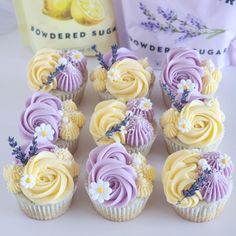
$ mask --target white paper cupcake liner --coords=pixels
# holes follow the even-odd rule
[[[129,153],[136,153],[140,152],[143,155],[147,157],[147,155],[148,155],[157,136],[158,131],[157,130],[157,122],[155,119],[152,123],[154,131],[154,134],[152,138],[149,142],[149,143],[146,144],[139,147],[133,147],[129,145],[126,144],[125,147]]]
[[[227,195],[222,199],[218,201],[210,203],[204,202],[206,201],[202,201],[195,207],[188,207],[186,208],[178,206],[173,206],[176,213],[183,218],[190,221],[199,223],[201,222],[205,222],[210,221],[214,219],[219,215],[220,215],[224,208],[231,194],[233,187],[233,181],[231,181],[229,190]]]
[[[98,202],[91,199],[89,194],[88,192],[87,183],[85,183],[85,187],[89,197],[94,207],[99,214],[106,219],[112,221],[119,222],[128,221],[133,219],[137,217],[143,210],[144,209],[149,198],[149,196],[145,198],[137,198],[126,205],[127,206],[121,207],[106,207],[101,204]]]
[[[68,141],[64,140],[59,138],[56,143],[56,147],[57,146],[60,148],[67,148],[70,152],[71,154],[75,154],[76,150],[77,151],[79,140],[79,135],[78,138],[74,140]]]
[[[77,90],[72,92],[65,92],[57,89],[50,91],[50,95],[51,94],[61,99],[61,101],[71,100],[77,104],[77,105],[81,102],[83,98],[86,85],[86,81],[87,82],[86,80],[81,87]]]
[[[78,185],[78,178],[76,178],[75,183],[74,191],[66,198],[63,200],[57,203],[53,204],[42,205],[36,204],[32,202],[21,193],[15,195],[19,205],[20,209],[29,217],[33,219],[40,220],[49,220],[53,219],[62,215],[67,211],[71,204],[73,197],[74,194],[77,189]]]
[[[167,108],[170,108],[172,103],[170,98],[169,97],[165,92],[162,87],[161,85],[161,87],[162,95],[164,103]]]
[[[222,135],[218,140],[216,143],[208,145],[203,147],[199,147],[191,146],[184,144],[176,138],[169,138],[164,135],[164,137],[168,153],[171,154],[177,151],[185,149],[196,149],[200,151],[201,152],[206,152],[217,151],[220,145],[224,135],[223,133]]]

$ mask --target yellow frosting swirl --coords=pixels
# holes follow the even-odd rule
[[[190,146],[195,147],[201,147],[216,143],[223,135],[224,129],[223,123],[224,119],[224,114],[221,112],[219,104],[215,98],[206,103],[198,100],[193,101],[185,106],[177,116],[176,114],[176,110],[172,108],[165,113],[161,119],[161,125],[164,130],[164,134],[169,138],[177,138],[183,143]],[[174,117],[171,120],[171,114]]]
[[[63,112],[62,123],[60,129],[60,137],[65,140],[67,141],[71,141],[77,139],[80,133],[80,127],[81,129],[84,125],[86,120],[84,115],[78,109],[75,103],[71,100],[66,100],[68,101],[64,101],[62,105],[62,114]]]
[[[142,97],[146,96],[149,90],[149,86],[151,82],[151,73],[143,68],[142,64],[135,60],[126,58],[128,59],[125,59],[117,62],[112,65],[111,69],[119,72],[119,76],[118,80],[112,80],[108,78],[106,83],[106,87],[110,94],[116,98],[121,98],[125,100],[126,101],[140,97]]]
[[[31,158],[25,167],[23,175],[25,177],[30,176],[35,178],[35,184],[29,188],[26,188],[22,183],[21,188],[23,193],[28,199],[37,204],[50,204],[59,202],[63,200],[71,194],[73,194],[74,188],[74,182],[73,178],[75,173],[71,172],[71,168],[68,168],[68,162],[61,160],[57,157],[55,153],[45,151],[40,153],[34,157]],[[77,165],[73,160],[71,165]]]
[[[13,193],[17,193],[21,192],[20,181],[22,176],[23,170],[23,166],[21,165],[9,165],[11,166],[4,167],[3,172],[3,177],[4,179],[7,183],[7,187],[9,191]]]
[[[36,91],[41,90],[47,92],[57,88],[57,80],[55,79],[48,85],[46,85],[48,80],[48,76],[55,71],[55,69],[58,65],[58,61],[61,57],[57,50],[49,49],[40,49],[30,61],[28,67],[28,76],[27,74],[28,80],[28,84],[31,89]]]
[[[105,133],[115,125],[119,124],[125,117],[126,115],[127,107],[125,103],[121,101],[115,100],[111,99],[113,100],[108,100],[101,102],[100,103],[96,105],[94,112],[92,115],[89,128],[90,132],[94,139],[97,144],[97,145],[108,144],[116,142],[125,143],[125,134],[121,132],[117,132],[113,134],[110,138],[105,137]]]
[[[162,181],[166,198],[168,202],[174,205],[178,205],[184,207],[193,207],[197,205],[202,199],[201,193],[198,191],[191,197],[184,198],[183,194],[183,190],[189,189],[193,183],[194,183],[198,176],[198,162],[201,158],[201,155],[197,152],[192,151],[188,150],[182,150],[177,152],[176,152],[169,156],[166,161],[164,167],[162,171]]]
[[[137,191],[137,196],[143,198],[150,196],[151,192],[152,194],[153,189],[153,185],[152,181],[149,180],[145,178],[139,176],[137,179],[137,187],[138,193]]]

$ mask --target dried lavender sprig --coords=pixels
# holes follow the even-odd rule
[[[121,128],[124,126],[127,126],[129,119],[130,121],[131,116],[130,114],[128,115],[119,123],[114,126],[113,126],[107,131],[106,131],[105,135],[101,137],[98,140],[97,138],[97,142],[98,142],[102,139],[106,137],[108,138],[112,137],[113,134],[117,132],[121,132]]]
[[[212,172],[212,171],[207,169],[201,172],[201,173],[195,182],[191,185],[189,189],[185,190],[183,190],[183,195],[185,198],[189,197],[193,197],[191,196],[195,195],[196,191],[202,190],[201,189],[205,184],[208,178],[208,177]]]
[[[11,147],[13,148],[12,153],[12,155],[24,165],[26,165],[28,161],[28,157],[26,157],[26,153],[23,152],[21,146],[18,146],[17,141],[16,142],[14,137],[10,138],[12,137],[8,137],[8,141],[10,146]]]
[[[34,137],[32,140],[32,142],[29,148],[28,156],[28,160],[29,159],[33,156],[37,154],[38,149],[37,144],[37,137]]]
[[[103,56],[103,54],[97,50],[96,45],[94,45],[90,48],[95,52],[95,57],[96,55],[98,62],[99,60],[99,63],[104,69],[109,70],[110,68],[109,67],[105,62]]]
[[[60,65],[57,67],[56,67],[54,72],[50,73],[50,76],[49,74],[48,79],[46,85],[47,85],[51,84],[58,74],[62,71],[64,71],[65,67],[65,65],[63,64],[61,65]]]
[[[113,46],[112,44],[112,63],[113,65],[116,61],[118,54],[117,56],[118,47],[115,43]]]
[[[155,21],[156,20],[156,16],[152,13],[151,12],[141,1],[139,4],[139,7],[142,11],[145,16],[147,16],[147,19],[150,20]]]

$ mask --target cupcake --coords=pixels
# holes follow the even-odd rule
[[[86,67],[87,63],[86,59],[81,52],[76,50],[62,51],[51,49],[40,49],[34,56],[30,61],[28,68],[28,84],[30,88],[34,91],[42,91],[51,93],[53,95],[59,97],[63,101],[71,99],[77,104],[80,102],[83,96],[88,76],[87,68]]]
[[[26,103],[25,108],[21,116],[19,127],[20,133],[23,138],[28,141],[32,140],[33,137],[37,137],[40,142],[50,142],[62,148],[68,148],[73,155],[77,149],[80,130],[83,126],[85,122],[85,117],[78,109],[75,103],[71,100],[67,100],[62,102],[59,98],[50,94],[41,92],[36,92],[30,97]]]
[[[112,144],[104,145],[97,147],[90,152],[86,165],[87,178],[85,184],[87,192],[94,207],[100,215],[109,220],[118,222],[130,220],[138,216],[144,208],[153,190],[153,181],[155,177],[155,169],[147,163],[146,159],[141,153],[129,154],[123,145],[119,143],[114,143]]]
[[[14,138],[9,138],[9,144],[13,150],[12,153],[14,160],[13,164],[5,167],[3,172],[3,176],[6,182],[9,191],[14,194],[22,211],[31,218],[39,220],[49,220],[57,217],[65,213],[70,206],[75,191],[76,191],[78,180],[79,168],[72,155],[67,149],[63,149],[55,147],[52,151],[52,145],[50,142],[48,147],[44,144],[43,149],[38,143],[35,137],[29,146],[28,150],[18,145]]]
[[[187,101],[190,102],[196,99],[203,98],[210,98],[214,95],[217,90],[222,77],[221,71],[217,69],[211,60],[201,60],[199,53],[195,50],[192,50],[184,48],[174,48],[167,54],[162,66],[161,78],[160,80],[162,91],[164,101],[167,107],[170,107],[173,102],[173,97],[181,97],[185,90],[189,90]]]
[[[104,55],[97,51],[95,46],[93,49],[96,53],[97,58],[100,64],[97,68],[92,71],[90,78],[93,83],[94,90],[98,92],[99,97],[103,100],[112,99],[122,99],[125,101],[130,101],[130,100],[142,97],[149,97],[150,91],[154,84],[155,76],[152,68],[150,67],[146,58],[139,60],[131,51],[126,48],[118,48],[114,45],[111,51]]]
[[[208,101],[195,100],[191,102],[186,104],[181,108],[181,104],[173,104],[177,107],[172,107],[163,114],[160,120],[160,124],[163,130],[164,136],[165,141],[167,146],[167,149],[170,154],[179,150],[186,149],[197,149],[203,152],[212,151],[217,150],[223,138],[224,134],[224,113],[220,110],[220,106],[217,99],[212,99]]]
[[[169,203],[171,204],[178,215],[187,220],[195,222],[206,222],[214,219],[221,213],[232,192],[233,184],[232,176],[233,166],[229,156],[216,152],[211,152],[203,153],[196,150],[181,150],[170,155],[167,159],[162,172],[162,181],[166,198]]]
[[[96,106],[91,118],[90,123],[90,132],[94,139],[97,145],[101,145],[110,144],[115,142],[124,144],[127,150],[132,153],[132,152],[136,153],[140,152],[145,156],[149,153],[157,135],[157,124],[155,119],[151,101],[144,97],[129,101],[128,103],[118,100],[106,100],[101,102]]]

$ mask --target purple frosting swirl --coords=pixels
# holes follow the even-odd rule
[[[41,103],[49,105],[51,107],[52,107],[57,110],[61,110],[62,108],[62,102],[58,97],[50,95],[50,94],[42,92],[36,92],[26,101],[26,105],[25,106],[27,107],[34,103]]]
[[[174,48],[167,54],[162,66],[161,83],[166,85],[168,89],[173,95],[177,95],[177,91],[178,89],[177,85],[179,84],[181,80],[186,80],[190,79],[195,85],[195,89],[191,92],[191,96],[189,96],[189,102],[195,99],[193,98],[201,96],[202,86],[202,80],[203,70],[201,66],[201,63],[199,55],[197,51],[183,48]]]
[[[31,99],[29,99],[26,103],[26,107],[21,116],[21,118],[19,126],[20,134],[27,140],[31,141],[34,136],[35,132],[35,128],[43,123],[51,125],[52,129],[55,131],[54,136],[53,143],[54,141],[55,143],[58,138],[59,132],[59,128],[61,121],[61,116],[59,112],[58,108],[61,108],[61,104],[60,100],[49,94],[43,93],[37,93],[32,95]]]
[[[204,200],[208,202],[212,202],[217,201],[223,198],[227,195],[229,188],[229,186],[228,179],[223,175],[219,172],[215,170],[210,174],[209,175],[207,180],[205,184],[201,189],[201,193]]]
[[[53,152],[55,150],[56,146],[56,145],[48,141],[44,142],[46,141],[42,142],[41,140],[37,140],[37,150],[36,154],[41,153],[39,152],[46,151]],[[31,142],[29,142],[25,144],[22,147],[22,148],[25,153],[29,153],[31,144]]]
[[[75,68],[77,68],[83,75],[87,70],[87,60],[85,56],[81,53],[78,51],[74,49],[70,50],[69,50],[65,53],[64,53],[63,57],[67,58],[72,64]],[[77,54],[79,53],[80,54],[80,58],[77,58],[76,55]]]
[[[126,129],[127,133],[126,134],[126,144],[127,144],[133,147],[139,147],[143,145],[148,144],[151,139],[153,138],[154,134],[154,130],[151,123],[143,117],[133,116],[130,120],[128,125]]]
[[[89,154],[89,158],[86,163],[86,168],[87,172],[90,172],[93,167],[96,163],[97,162],[104,159],[114,159],[118,160],[123,163],[129,165],[132,163],[132,157],[126,150],[124,146],[117,143],[113,143],[108,146],[103,145],[99,146],[91,151]]]
[[[116,61],[122,60],[128,58],[136,60],[138,60],[138,59],[133,52],[126,48],[122,47],[117,50],[117,56]],[[112,51],[109,51],[108,53],[103,56],[104,61],[110,68],[112,64]]]
[[[209,153],[204,153],[204,157],[207,161],[208,163],[211,167],[211,169],[221,172],[225,177],[230,177],[232,175],[233,169],[233,164],[231,160],[229,160],[229,162],[224,168],[220,163],[220,158],[222,155],[222,153],[218,152],[207,152]]]
[[[66,65],[64,70],[59,72],[57,76],[57,88],[60,90],[67,92],[72,92],[78,89],[79,89],[83,82],[83,76],[81,72],[76,68],[71,64],[73,63],[68,62],[68,64]]]
[[[148,99],[146,98],[138,98],[136,99],[130,100],[127,104],[128,110],[132,112],[133,114],[138,116],[142,116],[150,122],[152,122],[154,118],[154,112],[153,108],[148,109],[150,110],[145,110],[140,107],[141,103],[144,99]]]
[[[109,207],[111,206],[116,207],[122,207],[127,205],[131,201],[136,198],[137,194],[137,187],[135,182],[137,177],[137,174],[134,168],[129,164],[132,158],[128,152],[124,148],[120,143],[116,143],[109,145],[104,145],[96,148],[90,152],[88,160],[86,164],[86,168],[88,176],[88,184],[91,184],[93,182],[98,182],[98,180],[109,182],[109,186],[112,190],[109,200],[104,201],[104,206]]]

